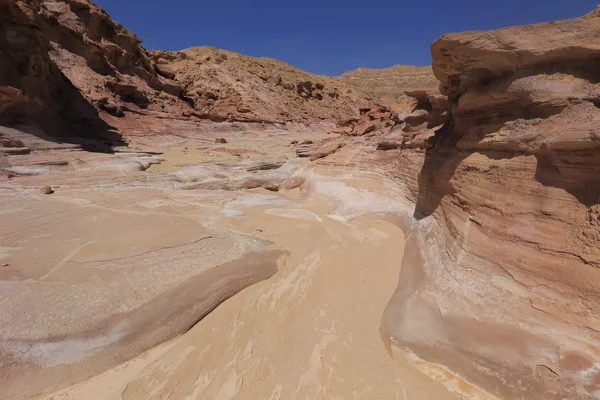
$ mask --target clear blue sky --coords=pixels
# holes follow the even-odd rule
[[[105,9],[113,18],[138,35],[148,49],[178,50],[195,46],[208,45],[254,56],[266,56],[279,59],[313,73],[336,75],[358,67],[382,68],[397,64],[427,65],[431,63],[429,46],[436,38],[445,33],[469,30],[486,30],[507,26],[570,18],[588,13],[598,4],[597,0],[408,0],[168,0],[94,0],[97,4]]]

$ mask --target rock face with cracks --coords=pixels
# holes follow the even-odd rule
[[[404,185],[408,198],[416,204],[412,219],[414,232],[410,237],[396,294],[388,308],[384,324],[397,346],[402,347],[433,365],[443,365],[470,382],[504,399],[596,399],[600,382],[600,297],[596,286],[600,279],[599,223],[600,177],[600,109],[599,61],[600,7],[579,19],[482,32],[471,32],[445,35],[432,44],[433,70],[451,104],[446,124],[429,132],[427,146],[411,146],[401,140],[398,149],[379,153],[379,162],[383,162]]]

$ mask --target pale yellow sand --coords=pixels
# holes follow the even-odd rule
[[[69,299],[70,292],[47,285],[56,281],[74,291],[101,294],[91,298],[105,300],[113,306],[130,305],[122,319],[141,321],[129,327],[136,335],[131,342],[115,342],[113,350],[101,346],[73,362],[42,351],[43,356],[59,366],[45,369],[22,363],[37,376],[17,372],[6,379],[22,397],[62,387],[109,368],[145,349],[186,329],[222,300],[227,299],[186,333],[90,379],[42,398],[58,400],[73,399],[358,399],[443,400],[459,398],[419,371],[404,357],[389,354],[380,331],[382,315],[397,286],[404,249],[404,234],[398,226],[378,215],[406,212],[397,192],[376,173],[346,169],[349,160],[339,159],[330,167],[296,159],[288,132],[259,141],[240,133],[227,135],[232,146],[254,150],[239,156],[197,149],[192,139],[184,146],[140,146],[139,150],[152,151],[160,147],[162,163],[147,170],[104,171],[113,164],[130,166],[129,156],[80,154],[68,169],[18,179],[15,191],[6,191],[3,211],[22,210],[6,219],[7,238],[1,243],[0,254],[10,254],[10,266],[5,275],[21,284],[46,290],[52,297],[30,296],[32,306],[17,296],[6,297],[7,303],[44,315],[72,317],[81,314],[81,330],[88,335],[89,321],[114,312],[112,308],[95,306],[94,301],[57,303],[55,293]],[[300,188],[275,194],[254,184],[259,179],[269,184],[299,180]],[[67,338],[76,327],[56,319],[53,326],[47,323],[34,325],[51,333],[64,329]],[[282,168],[254,173],[247,168],[281,159],[289,161]],[[29,189],[50,182],[60,190],[49,198]],[[24,319],[10,327],[26,338],[31,333]],[[159,333],[167,328],[162,321],[174,321],[173,329],[160,337]],[[223,286],[215,285],[215,277],[230,278]],[[271,260],[281,254],[276,275]],[[44,254],[43,263],[37,264],[36,249]],[[418,364],[427,373],[429,365]]]
[[[46,399],[273,399],[438,399],[442,400],[454,398],[444,387],[419,372],[407,362],[398,365],[387,352],[379,332],[382,313],[396,286],[403,252],[404,237],[400,228],[386,220],[361,217],[348,222],[327,217],[334,203],[328,196],[315,196],[310,200],[286,208],[297,210],[302,207],[306,212],[272,212],[273,206],[239,208],[247,215],[223,219],[221,225],[232,230],[261,237],[290,252],[280,260],[278,273],[271,278],[248,288],[226,301],[183,336],[156,348],[137,358],[88,381],[46,397]],[[287,196],[293,200],[299,196],[293,192]]]

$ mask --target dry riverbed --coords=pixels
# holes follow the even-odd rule
[[[9,265],[0,270],[3,285],[0,339],[2,385],[10,398],[26,398],[65,386],[44,399],[453,399],[444,387],[419,372],[408,360],[393,359],[380,330],[382,315],[397,285],[404,248],[404,233],[392,217],[403,210],[389,185],[371,174],[323,166],[295,158],[286,132],[274,132],[261,142],[251,134],[230,134],[230,146],[247,150],[244,156],[211,150],[193,150],[194,138],[160,138],[162,155],[153,155],[147,142],[130,145],[131,155],[70,155],[68,167],[21,176],[2,187],[2,262]],[[47,181],[58,187],[53,195],[40,194],[36,189]],[[138,160],[155,163],[142,172],[129,167]],[[271,185],[287,188],[276,193],[263,187]]]

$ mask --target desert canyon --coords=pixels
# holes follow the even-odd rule
[[[496,30],[446,34],[431,44],[431,67],[398,66],[380,70],[360,68],[337,77],[314,75],[274,59],[250,57],[206,46],[177,51],[145,50],[140,39],[89,0],[0,0],[0,399],[228,399],[583,400],[600,399],[600,6],[580,18]]]

